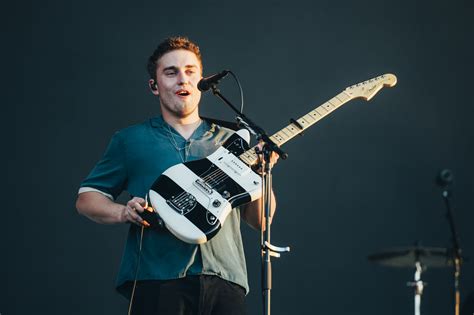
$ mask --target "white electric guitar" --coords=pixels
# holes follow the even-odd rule
[[[160,217],[170,232],[183,241],[194,244],[204,243],[217,234],[232,209],[261,197],[261,177],[250,168],[258,159],[255,148],[249,148],[248,141],[243,139],[247,130],[241,130],[232,135],[227,141],[212,154],[204,159],[177,164],[167,169],[152,185],[147,196],[147,202]],[[356,98],[362,98],[368,101],[380,90],[385,86],[392,87],[398,82],[396,76],[392,74],[386,74],[351,86],[330,100],[298,119],[293,121],[287,126],[270,137],[279,147],[344,104]]]

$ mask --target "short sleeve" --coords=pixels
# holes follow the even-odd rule
[[[125,188],[127,180],[127,171],[125,157],[125,147],[120,132],[116,132],[112,138],[103,156],[96,165],[80,186],[81,187],[80,191],[97,190],[116,199]]]

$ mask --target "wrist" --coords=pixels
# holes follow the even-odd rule
[[[116,213],[117,219],[116,217],[117,223],[125,223],[127,222],[126,215],[126,207],[125,205],[117,204],[117,207],[115,211]]]

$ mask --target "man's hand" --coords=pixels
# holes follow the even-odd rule
[[[258,157],[259,159],[256,164],[252,167],[256,172],[260,174],[262,173],[261,164],[261,159],[262,155],[258,153]],[[272,151],[270,158],[270,163],[272,167],[276,164],[279,158],[279,156],[277,153],[273,152]],[[258,149],[261,151],[263,147],[263,143],[261,142],[257,144]]]
[[[146,206],[146,202],[143,198],[135,197],[128,201],[126,205],[120,204],[113,201],[101,193],[94,191],[80,193],[76,202],[76,207],[79,213],[98,223],[105,224],[109,224],[126,223],[130,222],[140,226],[144,225],[147,226],[147,224],[140,215],[144,210],[144,206]]]
[[[137,197],[135,197],[130,200],[127,203],[124,207],[123,211],[122,212],[122,221],[123,223],[130,222],[140,226],[144,225],[146,226],[147,225],[140,215],[140,214],[144,212],[144,207],[146,206],[146,202],[143,198]]]

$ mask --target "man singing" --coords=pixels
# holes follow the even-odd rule
[[[234,131],[214,124],[202,119],[199,114],[201,93],[196,86],[202,78],[202,62],[199,47],[185,37],[171,37],[161,42],[148,60],[149,84],[152,93],[160,99],[161,115],[116,132],[113,136],[102,158],[81,184],[76,205],[78,212],[96,222],[104,224],[131,223],[117,280],[117,290],[132,301],[131,314],[245,314],[244,298],[248,290],[246,266],[240,230],[240,218],[258,230],[263,226],[259,200],[231,211],[218,234],[208,242],[200,245],[188,244],[178,239],[166,229],[142,228],[146,224],[141,217],[145,204],[144,198],[154,181],[168,168],[179,163],[203,158],[214,152]],[[124,206],[114,201],[125,190],[133,197]],[[272,192],[272,215],[275,208],[275,200]]]

